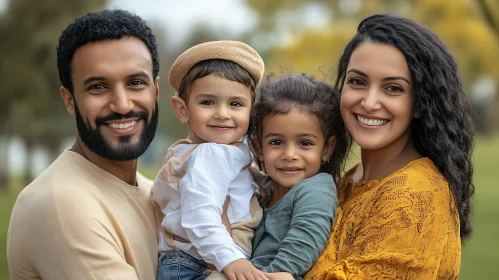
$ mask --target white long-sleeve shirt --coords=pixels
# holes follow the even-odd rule
[[[220,271],[228,264],[238,259],[249,258],[251,252],[245,252],[242,247],[235,243],[221,221],[222,209],[226,196],[230,197],[227,213],[230,223],[235,224],[251,219],[250,206],[250,201],[253,195],[257,191],[257,187],[248,169],[251,159],[249,148],[245,143],[239,142],[235,145],[227,145],[211,143],[191,144],[185,143],[175,144],[169,149],[167,158],[154,183],[152,199],[156,207],[156,215],[158,223],[159,252],[169,251],[179,249],[197,258],[214,265]],[[172,239],[172,234],[191,242],[187,243]]]

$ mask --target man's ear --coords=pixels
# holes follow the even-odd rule
[[[322,154],[322,158],[321,158],[323,162],[327,162],[329,161],[334,150],[336,144],[336,140],[335,136],[332,136],[327,142],[325,146]]]
[[[173,96],[171,99],[172,106],[180,122],[185,124],[189,121],[188,110],[187,106],[184,100],[181,98],[177,96]]]
[[[75,116],[74,97],[70,91],[66,88],[63,86],[61,86],[60,90],[61,96],[65,104],[67,110],[70,115]]]
[[[159,83],[160,77],[157,77],[155,81],[156,97],[157,102],[159,100],[159,96],[160,90]]]

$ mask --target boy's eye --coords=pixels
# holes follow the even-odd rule
[[[230,105],[232,106],[239,107],[243,107],[243,104],[240,102],[231,102]]]
[[[209,106],[210,105],[214,105],[214,102],[210,100],[204,100],[200,102],[201,105],[205,105]]]
[[[281,145],[284,143],[280,140],[272,140],[268,142],[270,143],[268,144],[276,146]]]

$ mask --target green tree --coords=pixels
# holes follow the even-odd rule
[[[69,4],[65,1],[59,0],[31,1],[27,0],[17,0],[9,2],[7,9],[0,19],[0,51],[3,55],[0,71],[0,81],[3,87],[0,97],[0,135],[18,135],[22,137],[28,149],[28,163],[32,162],[31,158],[31,150],[36,146],[47,147],[54,157],[61,142],[65,137],[74,135],[74,127],[73,120],[68,117],[59,93],[60,83],[57,70],[55,50],[61,31],[78,16],[104,8],[107,0],[96,0],[76,1]],[[0,170],[4,175],[7,170]],[[31,173],[27,179],[31,179]]]

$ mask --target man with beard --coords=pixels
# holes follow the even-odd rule
[[[159,94],[158,78],[159,64],[155,38],[150,29],[141,18],[122,10],[107,10],[79,17],[62,32],[57,49],[57,61],[61,84],[61,95],[68,112],[75,117],[78,136],[73,146],[64,152],[37,178],[21,192],[13,209],[9,231],[7,252],[11,279],[155,279],[157,265],[157,242],[156,229],[150,196],[151,181],[136,172],[138,157],[143,154],[153,139],[157,125],[158,111],[157,101]]]

